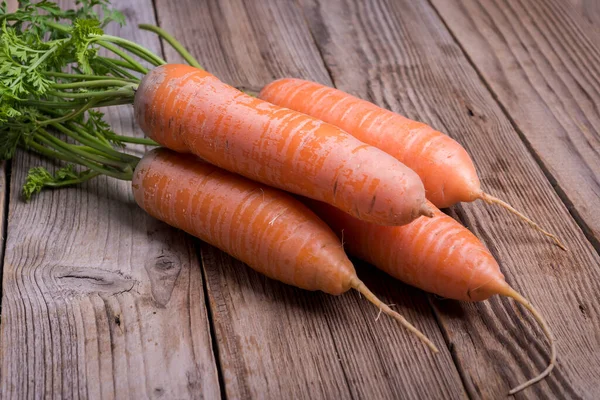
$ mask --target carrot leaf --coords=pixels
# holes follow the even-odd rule
[[[29,201],[31,197],[47,187],[55,188],[78,184],[88,180],[98,175],[97,173],[88,169],[80,172],[76,171],[73,164],[69,164],[62,168],[61,168],[52,175],[45,167],[35,167],[30,169],[27,176],[26,181],[22,189],[22,195],[25,201]]]

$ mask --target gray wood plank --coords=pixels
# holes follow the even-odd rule
[[[191,242],[184,234],[153,219],[136,206],[128,183],[103,178],[97,179],[82,187],[45,192],[26,205],[20,198],[20,188],[29,167],[42,164],[51,167],[47,161],[20,153],[13,161],[3,288],[1,339],[3,349],[0,374],[2,398],[219,398],[220,392],[204,297],[202,277],[196,252]],[[111,32],[137,41],[156,51],[160,50],[159,42],[151,33],[137,31],[137,22],[154,22],[152,3],[144,0],[130,1],[113,1],[127,16],[129,23],[124,29],[114,28]],[[131,107],[110,109],[109,116],[118,132],[141,134],[134,126]]]
[[[397,304],[397,309],[443,349],[436,357],[393,322],[383,317],[376,322],[377,310],[353,292],[335,298],[324,294],[306,292],[269,280],[207,245],[201,245],[202,257],[219,352],[219,358],[227,396],[231,398],[303,398],[318,399],[341,398],[464,398],[466,394],[427,301],[427,297],[415,290],[392,282],[381,274],[361,267],[359,274],[385,302]],[[292,2],[269,1],[245,2],[239,0],[217,1],[172,1],[158,0],[156,4],[160,25],[180,38],[206,68],[225,81],[236,86],[257,90],[274,78],[291,75],[330,83],[329,77],[305,24],[301,10]],[[168,61],[178,60],[173,51],[167,50]]]
[[[526,398],[555,397],[591,397],[600,390],[600,354],[596,350],[600,342],[598,313],[600,302],[597,295],[600,285],[599,257],[567,210],[515,129],[434,10],[427,1],[388,1],[366,2],[351,0],[320,1],[302,0],[305,15],[336,86],[417,120],[424,121],[457,139],[473,157],[485,190],[508,201],[534,219],[551,227],[567,244],[570,252],[564,252],[501,209],[480,203],[455,207],[461,218],[488,246],[500,263],[509,283],[531,300],[546,317],[558,340],[559,364],[550,378],[518,395]],[[433,301],[470,396],[476,398],[503,398],[510,388],[530,377],[543,368],[548,361],[546,345],[540,330],[531,324],[531,318],[509,300],[495,298],[479,304],[461,304],[451,301]],[[480,9],[474,1],[435,1],[442,15],[453,20],[462,42],[482,43],[484,35],[494,37],[508,19],[496,14],[483,20],[474,29],[468,9]],[[506,90],[507,104],[520,109],[510,116],[523,115],[525,123],[539,122],[538,132],[554,132],[562,128],[549,114],[531,112],[538,102],[528,96],[520,103],[519,95],[532,89],[523,80]],[[498,54],[486,69],[499,80],[526,76],[530,72],[511,60],[510,49],[504,44],[491,50],[474,46],[469,54],[474,58],[486,58],[485,54]],[[558,149],[547,156],[566,166],[572,159],[561,156],[566,141],[549,140],[545,141]],[[543,15],[531,1],[531,10],[518,13],[509,20],[532,19],[531,12]],[[594,122],[593,102],[588,99],[580,116]],[[566,69],[560,68],[561,76],[574,81],[581,72],[577,68],[574,79]],[[586,82],[586,92],[594,94],[595,82],[591,77]],[[508,44],[518,52],[522,52],[519,42],[513,39]],[[522,61],[526,66],[536,62],[530,55]],[[576,59],[582,60],[596,55],[592,51]],[[595,68],[590,68],[586,76],[595,74]],[[597,140],[590,132],[590,144]],[[582,181],[572,183],[585,187]],[[578,168],[568,167],[575,174]],[[546,68],[545,76],[553,74]]]
[[[505,1],[433,1],[440,13],[502,105],[508,112],[524,138],[543,166],[561,196],[596,248],[600,252],[600,215],[594,211],[600,206],[600,91],[600,33],[586,28],[588,21],[562,1],[539,2],[526,0],[503,2]]]

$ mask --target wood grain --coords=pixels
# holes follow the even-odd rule
[[[570,5],[578,12],[579,12],[583,19],[587,21],[592,25],[600,32],[600,3],[596,0],[569,0],[565,3]]]
[[[441,15],[499,101],[510,115],[521,134],[543,166],[557,190],[596,248],[600,252],[600,215],[595,211],[600,205],[600,68],[600,33],[585,28],[587,22],[569,6],[560,1],[539,2],[526,0],[487,1],[433,1]]]
[[[377,310],[354,292],[337,297],[306,292],[269,280],[207,245],[202,245],[201,250],[225,390],[228,398],[295,398],[318,399],[341,398],[466,398],[461,381],[447,349],[435,356],[393,322],[383,317],[376,322]],[[329,77],[305,24],[301,11],[293,2],[268,1],[246,2],[239,0],[217,1],[184,1],[174,2],[158,0],[156,4],[159,21],[162,27],[175,34],[207,69],[225,81],[236,86],[257,90],[274,78],[291,75],[330,83]],[[425,296],[416,290],[390,282],[381,274],[362,267],[358,273],[385,302],[397,304],[397,309],[436,343],[443,346],[443,340]],[[173,51],[167,50],[168,61],[178,60]]]
[[[220,392],[204,298],[202,278],[196,253],[190,240],[183,234],[151,218],[134,204],[128,183],[101,178],[81,187],[45,192],[26,205],[20,198],[19,193],[28,168],[39,164],[51,167],[47,161],[21,153],[13,161],[3,288],[1,337],[3,352],[0,372],[2,399],[19,398],[219,398]],[[128,27],[111,29],[111,33],[128,37],[156,51],[160,49],[159,42],[151,33],[138,31],[135,25],[140,22],[154,22],[151,1],[112,1],[128,18]],[[141,135],[134,127],[131,107],[110,109],[109,118],[118,132]]]
[[[7,172],[10,168],[10,161],[2,161],[0,164],[0,271],[2,271],[4,258],[4,251],[6,235],[7,202],[8,191],[7,180]],[[13,12],[18,9],[18,5],[17,0],[7,0],[7,12]],[[2,285],[0,282],[0,294],[2,291]],[[0,358],[2,349],[0,346]]]
[[[2,271],[2,267],[4,258],[3,257],[6,235],[6,219],[7,215],[6,202],[8,193],[7,180],[7,176],[8,162],[2,161],[0,164],[0,271]],[[2,288],[0,283],[0,293]]]
[[[596,350],[600,343],[599,300],[597,295],[600,285],[599,257],[568,212],[500,106],[488,90],[434,10],[426,1],[387,1],[367,2],[348,0],[325,1],[302,0],[304,13],[336,86],[417,120],[422,120],[456,138],[473,157],[485,190],[508,201],[534,219],[552,228],[568,245],[570,252],[563,252],[501,209],[480,203],[456,207],[462,221],[483,239],[500,263],[509,283],[532,301],[546,317],[558,340],[559,365],[550,378],[517,396],[525,398],[556,397],[566,398],[591,397],[600,390],[600,354]],[[532,326],[530,317],[509,300],[495,298],[481,304],[461,304],[451,301],[432,301],[471,398],[503,398],[509,389],[543,368],[547,362],[547,346],[538,328]],[[479,9],[474,1],[436,2],[441,14],[454,18],[456,27],[462,26],[461,42],[483,37],[468,22],[470,9]],[[528,107],[543,109],[540,99],[529,97],[521,103],[518,95],[530,89],[523,82],[509,98],[511,102],[511,119],[527,113],[530,121],[546,118],[540,131],[555,132],[563,128],[556,120],[527,112]],[[509,74],[523,76],[527,73],[520,65],[510,61],[510,51],[505,47],[495,47],[498,60],[487,69],[507,81]],[[552,155],[556,163],[577,163],[563,153],[569,149],[568,141],[550,140],[545,142],[557,148]],[[593,149],[595,141],[592,131],[594,100],[587,99],[579,118],[585,118]],[[508,19],[496,14],[478,26],[491,37],[499,32],[495,24],[507,23]],[[559,70],[562,76],[573,81],[584,74],[574,61]],[[595,97],[595,82],[590,76],[585,82],[586,91]],[[579,63],[596,53],[572,55]],[[524,11],[510,21],[535,17]],[[509,47],[522,51],[521,44],[512,40]],[[542,19],[544,15],[532,0],[531,6]],[[588,177],[600,171],[594,164]],[[590,179],[572,183],[585,186]],[[588,147],[587,154],[594,160],[593,150]],[[479,47],[471,53],[490,51]],[[596,74],[593,67],[584,76]],[[568,168],[577,174],[578,169],[572,166]],[[528,57],[526,65],[535,61]],[[494,66],[507,64],[505,69]]]

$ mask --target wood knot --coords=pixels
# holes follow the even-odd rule
[[[161,307],[165,307],[169,301],[177,279],[181,271],[181,261],[177,255],[173,253],[167,253],[163,252],[153,260],[146,264],[146,270],[150,280],[152,296],[156,303]]]

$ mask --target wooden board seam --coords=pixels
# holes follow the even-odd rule
[[[199,265],[201,266],[200,271],[202,278],[202,282],[204,294],[204,302],[206,306],[211,344],[213,355],[214,355],[220,394],[222,400],[226,400],[227,398],[225,388],[226,388],[225,384],[224,375],[222,370],[220,354],[217,339],[217,334],[215,326],[214,316],[209,297],[208,278],[204,266],[204,262],[199,245],[197,240],[194,240],[194,245],[195,253],[198,257]]]

